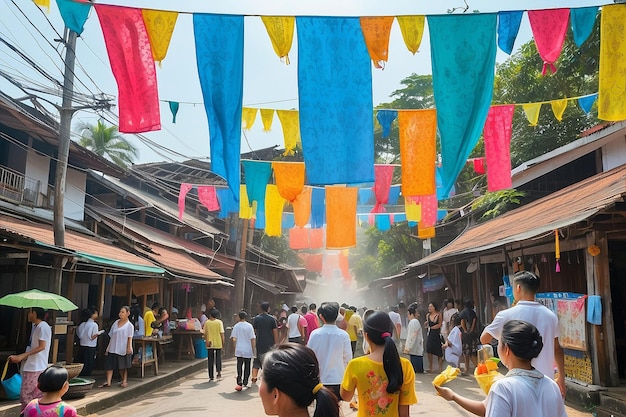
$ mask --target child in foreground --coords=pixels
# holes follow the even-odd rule
[[[50,366],[39,375],[38,382],[38,388],[45,395],[41,398],[32,400],[25,408],[22,414],[25,417],[78,417],[76,409],[72,406],[62,401],[62,396],[69,390],[68,372],[64,367],[56,366]]]

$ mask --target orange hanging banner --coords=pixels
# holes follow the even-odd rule
[[[393,16],[381,17],[360,17],[360,22],[362,31],[368,51],[373,63],[376,68],[384,68],[384,63],[388,61],[388,52],[390,32],[394,20]]]
[[[301,193],[291,202],[293,207],[295,221],[295,225],[300,227],[304,227],[309,221],[310,216],[311,212],[311,203],[312,187],[304,187]]]
[[[283,198],[290,202],[294,201],[302,191],[304,187],[305,175],[305,164],[302,162],[276,162],[272,162],[272,168],[274,172],[277,187],[280,194]]]
[[[349,260],[348,256],[349,252],[348,250],[344,250],[339,253],[339,268],[341,272],[343,278],[347,281],[351,281],[352,277],[349,270]]]
[[[400,150],[402,166],[402,195],[407,196],[429,195],[436,193],[435,178],[436,146],[437,116],[435,108],[426,110],[420,110],[398,111],[398,116],[400,143]]]
[[[323,248],[324,244],[324,229],[322,228],[315,228],[309,230],[309,248],[312,249],[316,249]]]
[[[289,244],[290,248],[294,250],[305,249],[309,249],[309,229],[301,227],[296,227],[289,229]]]
[[[356,222],[358,191],[357,187],[326,186],[326,218],[327,222],[326,237],[326,249],[344,249],[356,246]]]

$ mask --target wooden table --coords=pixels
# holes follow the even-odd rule
[[[172,336],[165,335],[160,338],[156,337],[143,337],[133,338],[133,346],[134,344],[133,352],[137,353],[139,348],[141,348],[141,358],[139,363],[133,363],[133,365],[141,368],[141,378],[144,378],[145,372],[145,366],[152,364],[154,368],[155,375],[158,375],[158,349],[159,343],[172,338]],[[149,345],[152,349],[152,357],[147,359],[146,351],[146,347]]]
[[[181,360],[181,356],[183,356],[187,359],[195,359],[195,349],[193,340],[194,338],[203,337],[202,331],[180,330],[172,330],[171,333],[178,341],[177,345],[178,347],[178,360]]]

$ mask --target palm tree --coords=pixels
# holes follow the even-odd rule
[[[138,149],[120,134],[116,126],[107,127],[100,119],[95,126],[88,124],[84,124],[80,126],[82,133],[78,144],[90,150],[100,156],[108,158],[114,163],[123,168],[127,168],[131,164],[138,155]]]

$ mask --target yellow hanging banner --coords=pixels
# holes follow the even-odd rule
[[[150,42],[154,61],[161,62],[166,56],[179,12],[144,9],[142,9],[142,14]]]
[[[253,217],[253,210],[249,203],[246,186],[242,184],[240,187],[240,198],[239,217],[243,219],[249,219]]]
[[[384,62],[388,62],[388,52],[390,32],[394,20],[394,16],[383,16],[379,17],[360,17],[360,24],[367,48],[371,59],[376,68],[384,68]]]
[[[421,15],[415,15],[413,16],[397,16],[396,18],[400,27],[403,39],[408,50],[414,55],[419,49],[423,37],[424,29],[425,16]]]
[[[266,189],[265,206],[265,213],[266,217],[265,230],[266,235],[271,236],[281,236],[282,232],[282,215],[285,202],[284,198],[280,194],[276,185],[269,184]]]
[[[264,131],[267,132],[271,130],[274,114],[275,109],[260,109],[260,113]]]
[[[417,222],[421,222],[421,205],[416,203],[411,200],[405,200],[405,209],[407,221]]]
[[[563,115],[568,103],[568,99],[562,99],[560,100],[554,100],[550,102],[552,110],[555,116],[555,117],[558,121],[562,121]]]
[[[254,123],[255,122],[258,109],[254,108],[244,107],[242,107],[242,113],[243,129],[246,130],[250,130]]]
[[[626,24],[626,4],[616,4],[602,6],[601,16],[600,43],[599,82],[598,103],[598,119],[613,121],[620,121],[626,119]]]
[[[418,224],[418,238],[423,240],[426,239],[435,237],[436,233],[435,231],[435,227],[432,227],[420,228]]]
[[[522,105],[525,114],[528,121],[531,126],[536,126],[538,122],[539,115],[542,103],[527,103]]]
[[[265,26],[275,52],[287,65],[290,63],[288,55],[291,48],[294,33],[295,17],[271,16],[262,16],[261,18]]]
[[[285,155],[293,154],[297,144],[300,140],[299,112],[295,110],[276,110],[278,116],[282,126],[284,139],[285,151]]]

